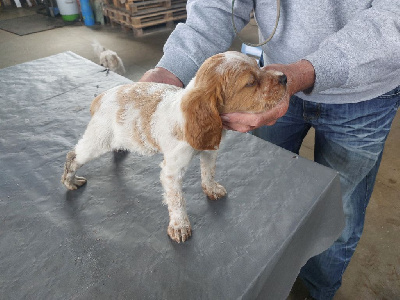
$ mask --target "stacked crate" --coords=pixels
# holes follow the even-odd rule
[[[140,36],[152,32],[167,29],[172,29],[176,22],[185,20],[187,15],[186,10],[186,0],[104,0],[103,10],[104,14],[110,22],[112,27],[118,25],[127,30],[133,30],[134,36]]]

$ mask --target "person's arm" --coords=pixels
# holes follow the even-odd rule
[[[325,94],[343,94],[363,92],[371,95],[370,99],[376,96],[373,91],[379,86],[386,86],[389,80],[392,86],[388,89],[395,88],[400,82],[399,78],[400,72],[400,0],[375,0],[371,2],[371,7],[354,14],[344,27],[335,33],[329,36],[321,43],[316,51],[304,57],[312,63],[315,69],[316,77],[314,92]]]
[[[140,81],[153,81],[164,80],[163,77],[172,75],[185,85],[191,80],[202,63],[209,57],[215,54],[226,51],[231,45],[235,36],[232,25],[231,18],[231,1],[227,0],[189,0],[187,6],[187,19],[185,23],[178,24],[176,28],[171,34],[164,46],[164,54],[156,68],[145,74]],[[242,0],[235,2],[235,23],[239,31],[249,22],[251,10],[253,9],[253,0]]]
[[[243,132],[249,131],[264,125],[273,125],[281,117],[285,114],[288,108],[290,97],[296,93],[302,91],[309,93],[313,88],[315,80],[315,74],[313,66],[308,60],[301,60],[295,63],[287,65],[273,64],[275,65],[269,65],[263,68],[265,70],[275,70],[283,72],[287,77],[287,90],[285,95],[279,104],[272,109],[262,113],[257,114],[243,113],[233,113],[222,115],[223,125],[227,129]]]
[[[278,69],[284,72],[289,78],[287,98],[285,102],[281,102],[277,107],[263,114],[253,115],[236,113],[223,116],[225,128],[245,132],[264,125],[272,125],[287,112],[289,97],[297,92],[304,91],[309,93],[312,86],[312,94],[318,93],[323,97],[330,94],[335,95],[357,93],[363,93],[366,100],[373,98],[396,87],[400,84],[400,5],[400,1],[380,0],[374,0],[371,8],[360,11],[339,31],[327,37],[313,53],[305,56],[301,62],[307,62],[314,75],[307,77],[313,80],[311,85],[309,80],[304,80],[303,74],[296,74],[304,68],[296,68],[296,64],[281,65]],[[276,65],[272,65],[267,68],[276,68]]]

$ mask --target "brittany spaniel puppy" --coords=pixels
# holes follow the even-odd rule
[[[64,172],[61,181],[70,191],[76,189],[86,183],[86,178],[75,176],[76,170],[89,161],[107,152],[122,149],[137,152],[144,155],[151,155],[161,151],[165,157],[161,165],[161,181],[164,191],[164,200],[169,212],[169,223],[167,232],[171,239],[179,243],[187,240],[191,235],[191,227],[186,210],[186,206],[182,190],[182,180],[190,161],[196,154],[200,154],[201,182],[203,190],[209,199],[215,200],[226,195],[226,189],[214,180],[217,151],[224,131],[220,114],[234,112],[258,113],[270,109],[278,103],[286,92],[286,75],[276,71],[262,71],[257,65],[256,60],[238,52],[230,51],[213,56],[205,61],[189,84],[184,89],[165,84],[142,82],[118,86],[101,94],[94,99],[90,108],[92,117],[83,136],[72,151],[67,154]]]

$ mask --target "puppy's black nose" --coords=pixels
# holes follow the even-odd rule
[[[287,76],[283,74],[284,75],[279,76],[279,79],[278,80],[280,84],[285,85],[287,84]]]

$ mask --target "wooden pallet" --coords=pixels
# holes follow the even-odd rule
[[[134,0],[104,0],[107,6],[129,11],[133,15],[140,15],[153,13],[161,11],[172,8],[182,7],[186,7],[187,0],[138,0],[140,1]]]
[[[186,9],[184,8],[174,8],[168,10],[156,13],[137,16],[132,16],[131,18],[132,26],[135,28],[143,28],[171,21],[180,20],[186,18],[187,14],[186,13]]]
[[[171,8],[171,0],[157,0],[145,1],[135,2],[131,0],[127,0],[129,1],[125,4],[125,9],[131,13],[132,15],[137,14],[137,15],[141,14],[145,14],[152,13],[170,8]]]
[[[186,5],[187,0],[103,0],[107,6],[113,6],[114,8],[125,9],[129,11],[133,14],[141,14],[150,13],[154,12],[158,10],[164,10],[170,8],[172,4],[182,4]]]
[[[139,15],[132,15],[128,10],[119,9],[109,6],[104,6],[103,8],[104,14],[109,20],[112,26],[120,25],[122,29],[127,30],[132,29],[134,36],[142,36],[147,33],[157,31],[168,29],[172,29],[175,21],[178,21],[186,19],[187,15],[185,7],[176,7],[169,9],[147,14]]]

